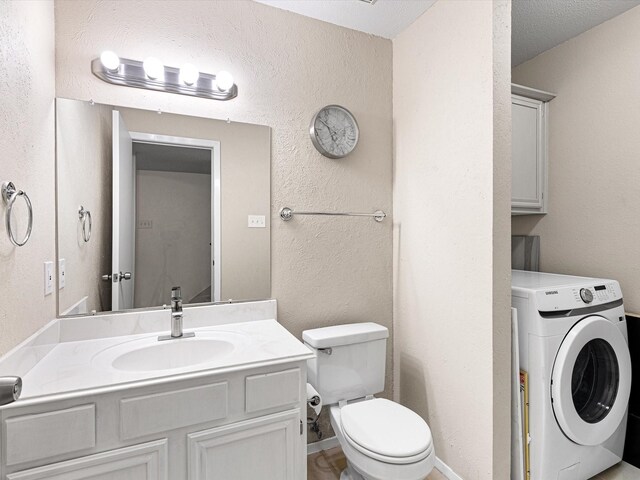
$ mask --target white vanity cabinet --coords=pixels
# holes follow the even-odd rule
[[[2,410],[1,480],[252,480],[263,478],[271,480],[297,480],[306,478],[306,429],[303,420],[305,412],[306,360],[298,360],[221,373],[204,374],[198,378],[169,381],[146,386],[75,397],[57,401],[34,403],[21,407],[19,402]]]
[[[188,436],[189,466],[189,480],[240,479],[268,479],[297,480],[303,477],[298,459],[305,454],[300,450],[304,447],[299,441],[301,426],[301,413],[298,409],[194,433]]]
[[[512,215],[531,214],[547,214],[548,191],[547,184],[548,166],[547,141],[548,102],[554,98],[553,94],[517,85],[512,85]]]
[[[7,480],[44,480],[48,479],[65,480],[168,480],[167,463],[167,439],[119,449],[35,468],[6,475]]]

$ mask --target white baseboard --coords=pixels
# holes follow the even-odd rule
[[[455,473],[451,468],[440,459],[436,455],[435,463],[435,467],[449,480],[464,480],[460,476]]]
[[[336,436],[332,436],[334,437],[327,438],[307,445],[307,453],[308,455],[316,453],[321,451],[330,449],[339,446],[339,442]]]

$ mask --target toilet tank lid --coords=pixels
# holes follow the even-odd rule
[[[388,329],[381,325],[369,321],[364,323],[354,323],[307,330],[303,332],[303,341],[313,348],[327,348],[353,344],[388,338],[389,334]]]

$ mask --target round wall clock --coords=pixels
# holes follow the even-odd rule
[[[310,132],[311,140],[316,149],[323,155],[329,158],[336,159],[342,158],[346,156],[354,150],[358,142],[359,136],[359,129],[355,117],[344,107],[337,105],[328,105],[321,109],[312,119],[310,127]]]

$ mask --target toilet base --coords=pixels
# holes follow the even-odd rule
[[[351,466],[347,460],[347,468],[341,472],[340,480],[366,480],[365,478]]]

